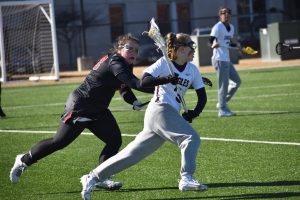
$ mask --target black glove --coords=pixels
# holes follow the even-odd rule
[[[182,117],[187,121],[190,123],[192,123],[192,120],[199,115],[193,111],[195,110],[188,110],[188,112],[186,112],[182,113]]]
[[[137,100],[136,99],[133,103],[133,110],[140,111],[141,110],[151,102],[149,101],[148,101],[144,103],[141,102]]]
[[[136,100],[133,102],[133,110],[134,110],[138,111],[142,109],[144,107],[141,106],[142,104],[140,101]]]
[[[174,85],[176,85],[177,84],[179,79],[178,76],[174,76],[170,75],[166,77],[168,81],[168,83],[170,83]]]
[[[206,78],[207,77],[202,77],[203,82],[204,84],[209,86],[212,87],[213,85],[213,84],[210,79]]]

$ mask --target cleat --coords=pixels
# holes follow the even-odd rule
[[[110,177],[109,179],[106,179],[102,181],[98,181],[96,184],[97,189],[98,188],[101,188],[109,190],[117,190],[121,188],[122,187],[122,183],[121,182],[117,182],[113,181]]]
[[[184,176],[184,178],[183,176],[179,182],[179,190],[182,191],[204,191],[208,190],[208,186],[205,185],[200,183],[191,176]]]
[[[90,194],[93,190],[95,186],[95,185],[97,182],[97,178],[92,176],[89,174],[87,175],[85,175],[80,178],[80,181],[82,184],[83,189],[82,190],[81,195],[84,200],[90,200]]]
[[[21,175],[28,166],[24,163],[21,160],[21,158],[26,154],[20,154],[16,156],[15,162],[10,172],[10,181],[13,183],[18,183],[20,179],[20,177]]]
[[[236,113],[235,113],[231,111],[220,110],[218,114],[219,117],[229,117],[236,116]]]

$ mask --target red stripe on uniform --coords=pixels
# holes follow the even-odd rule
[[[63,122],[66,123],[72,116],[73,112],[69,112],[67,116],[64,118]]]
[[[107,53],[106,55],[103,56],[97,63],[93,68],[93,70],[97,70],[104,61],[109,57]]]

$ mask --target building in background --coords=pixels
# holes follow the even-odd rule
[[[150,42],[141,36],[142,32],[148,30],[149,26],[149,21],[153,16],[158,23],[163,34],[170,32],[182,32],[191,34],[194,29],[209,30],[218,20],[218,11],[221,6],[225,5],[232,9],[232,20],[240,36],[239,41],[245,44],[250,44],[255,48],[259,49],[259,29],[267,27],[268,23],[296,20],[300,20],[300,1],[296,0],[189,0],[149,0],[145,1],[141,0],[54,0],[55,9],[60,67],[61,71],[77,69],[76,59],[82,55],[83,49],[83,41],[86,48],[85,54],[95,60],[95,61],[110,48],[114,39],[119,35],[130,32],[142,38],[142,44]],[[83,1],[84,21],[84,31],[82,28],[81,8],[79,4]],[[83,30],[86,36],[83,38]]]

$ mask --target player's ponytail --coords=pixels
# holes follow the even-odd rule
[[[177,41],[176,36],[174,33],[171,32],[167,34],[166,37],[167,54],[168,56],[171,60],[175,60],[177,59],[176,50],[177,50],[176,45]]]

